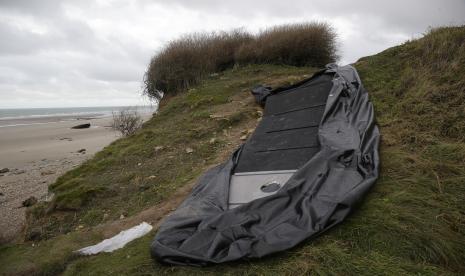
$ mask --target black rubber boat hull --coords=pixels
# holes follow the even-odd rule
[[[229,208],[229,193],[231,177],[236,171],[241,157],[241,153],[247,146],[242,145],[226,162],[206,172],[186,200],[170,215],[162,223],[151,245],[151,255],[162,263],[200,266],[243,259],[260,258],[269,254],[288,249],[309,238],[314,238],[343,221],[374,184],[379,174],[379,132],[375,122],[373,107],[355,69],[350,66],[339,67],[333,63],[310,78],[290,87],[271,90],[264,87],[255,92],[259,102],[265,103],[268,96],[298,87],[317,77],[330,76],[332,84],[317,131],[318,150],[308,155],[309,161],[298,161],[299,167],[276,193],[250,201],[235,208]],[[249,170],[246,165],[243,170]]]

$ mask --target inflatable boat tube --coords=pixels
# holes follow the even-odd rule
[[[373,107],[356,71],[352,66],[340,66],[331,63],[323,70],[316,73],[311,77],[291,86],[273,89],[261,86],[251,91],[258,103],[264,106],[264,116],[250,138],[224,163],[206,172],[201,178],[191,193],[179,207],[163,221],[151,245],[151,255],[162,263],[201,266],[243,259],[261,258],[272,253],[288,249],[307,239],[314,238],[343,221],[356,206],[374,184],[379,174],[379,132],[375,122]]]

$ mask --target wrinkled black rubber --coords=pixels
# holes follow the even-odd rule
[[[355,69],[351,66],[339,67],[331,63],[327,68],[313,75],[329,74],[333,76],[333,83],[318,131],[320,150],[291,177],[288,181],[276,194],[258,199],[228,211],[228,194],[230,178],[241,152],[242,146],[225,163],[206,172],[186,200],[169,216],[164,220],[151,245],[151,255],[162,263],[202,266],[213,263],[219,263],[241,259],[259,258],[269,254],[291,248],[304,240],[315,237],[342,222],[375,183],[379,172],[379,132],[375,122],[373,107]],[[270,91],[263,89],[271,94],[304,84],[310,78],[291,87],[281,88]],[[266,97],[259,97],[260,101],[266,102]]]
[[[271,87],[266,87],[260,85],[254,88],[253,88],[251,92],[255,99],[256,103],[257,103],[263,107],[265,104],[267,97],[270,95],[271,89],[272,91]]]

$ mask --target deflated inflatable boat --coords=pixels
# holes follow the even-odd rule
[[[368,191],[378,177],[379,163],[378,149],[379,133],[374,117],[373,107],[355,69],[350,66],[339,67],[332,64],[310,78],[291,86],[272,90],[266,87],[258,87],[252,92],[259,103],[265,106],[264,115],[250,139],[235,152],[227,162],[208,171],[204,174],[188,198],[163,222],[151,246],[152,256],[165,264],[205,265],[243,259],[257,258],[293,247],[303,240],[317,236],[339,223],[347,216]]]

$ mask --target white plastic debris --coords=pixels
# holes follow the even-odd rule
[[[103,240],[103,241],[95,245],[83,248],[77,251],[79,253],[83,255],[90,255],[97,254],[101,252],[112,252],[123,247],[128,243],[134,240],[143,236],[152,230],[153,227],[149,224],[143,221],[142,223],[129,229],[122,231],[118,234],[111,238]]]

